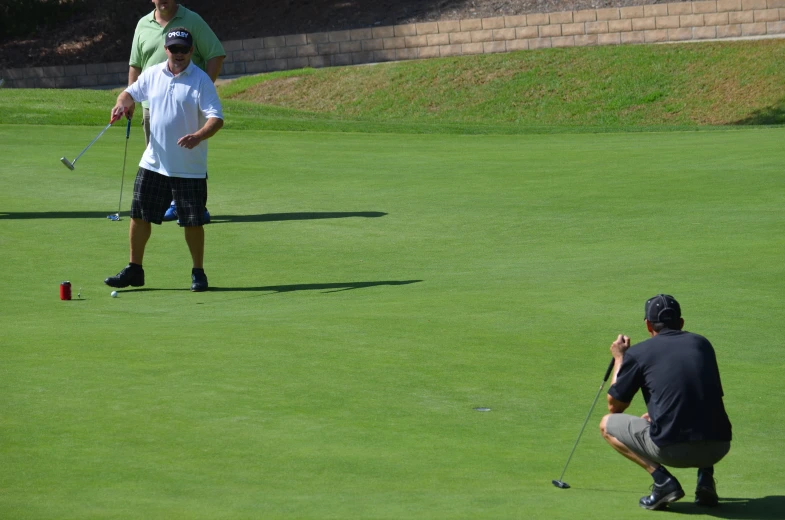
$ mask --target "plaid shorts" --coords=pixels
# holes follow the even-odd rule
[[[183,227],[200,226],[204,225],[204,216],[207,197],[207,179],[197,179],[170,177],[140,167],[135,182],[130,216],[155,224],[161,224],[165,213],[173,200],[176,205],[179,225]]]

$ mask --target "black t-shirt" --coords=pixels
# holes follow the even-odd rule
[[[631,402],[637,391],[641,389],[651,421],[650,435],[654,443],[662,447],[673,444],[694,441],[731,441],[731,425],[723,404],[723,392],[714,349],[708,340],[702,336],[684,331],[664,329],[657,335],[627,350],[617,377],[616,383],[609,388],[609,394],[618,401]]]

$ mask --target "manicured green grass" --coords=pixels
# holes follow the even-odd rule
[[[751,41],[555,49],[312,70],[289,71],[241,78],[220,87],[229,129],[237,129],[445,134],[510,134],[660,130],[710,128],[716,126],[779,125],[785,122],[783,94],[785,39]],[[5,90],[0,94],[0,124],[98,125],[107,119],[117,91]]]
[[[189,259],[181,232],[173,222],[154,229],[145,263],[147,286],[112,299],[102,281],[127,261],[127,218],[118,224],[103,217],[117,209],[124,131],[114,127],[69,172],[58,159],[73,156],[97,134],[99,126],[0,126],[0,244],[3,254],[0,297],[3,334],[0,383],[0,518],[384,518],[561,519],[650,518],[637,504],[651,479],[604,444],[595,427],[603,412],[601,400],[565,476],[572,490],[553,488],[609,361],[608,345],[620,331],[643,340],[642,302],[657,292],[671,292],[681,301],[688,329],[709,336],[717,351],[736,442],[717,470],[720,494],[731,499],[706,516],[686,500],[671,509],[698,518],[783,518],[785,507],[780,475],[782,418],[781,299],[785,292],[783,130],[494,136],[242,131],[224,130],[211,141],[209,207],[216,221],[207,227],[207,269],[213,291],[190,294]],[[124,200],[128,208],[134,165],[143,145],[136,126],[132,132]],[[59,302],[58,283],[68,278],[83,299]],[[674,470],[689,491],[693,471]],[[632,411],[644,412],[638,397]]]

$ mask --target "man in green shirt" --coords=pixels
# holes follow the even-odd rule
[[[193,39],[193,47],[192,62],[206,72],[214,83],[217,79],[226,55],[218,38],[205,21],[196,13],[176,3],[176,0],[151,0],[156,9],[140,19],[135,30],[129,63],[128,86],[132,85],[143,71],[149,67],[167,60],[164,44],[168,28],[185,27],[191,32]],[[143,101],[143,125],[146,141],[149,145],[150,133],[150,118],[149,105]],[[177,216],[174,201],[163,220],[176,220]],[[209,212],[205,211],[205,223],[210,221]],[[133,108],[128,111],[129,119],[133,114]]]

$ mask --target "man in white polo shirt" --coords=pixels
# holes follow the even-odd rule
[[[168,30],[165,40],[167,61],[150,67],[139,76],[138,80],[119,95],[111,113],[111,117],[118,117],[128,112],[135,102],[149,101],[151,112],[156,115],[151,121],[150,140],[140,162],[134,188],[129,236],[130,246],[130,263],[116,275],[106,279],[105,284],[116,288],[144,286],[143,256],[152,230],[151,224],[161,224],[164,215],[172,200],[176,202],[180,226],[184,228],[185,237],[193,262],[191,290],[197,292],[208,290],[208,281],[203,269],[204,247],[204,211],[207,199],[207,140],[220,130],[223,125],[222,107],[212,80],[207,74],[192,63],[193,37],[187,29],[180,27]]]

